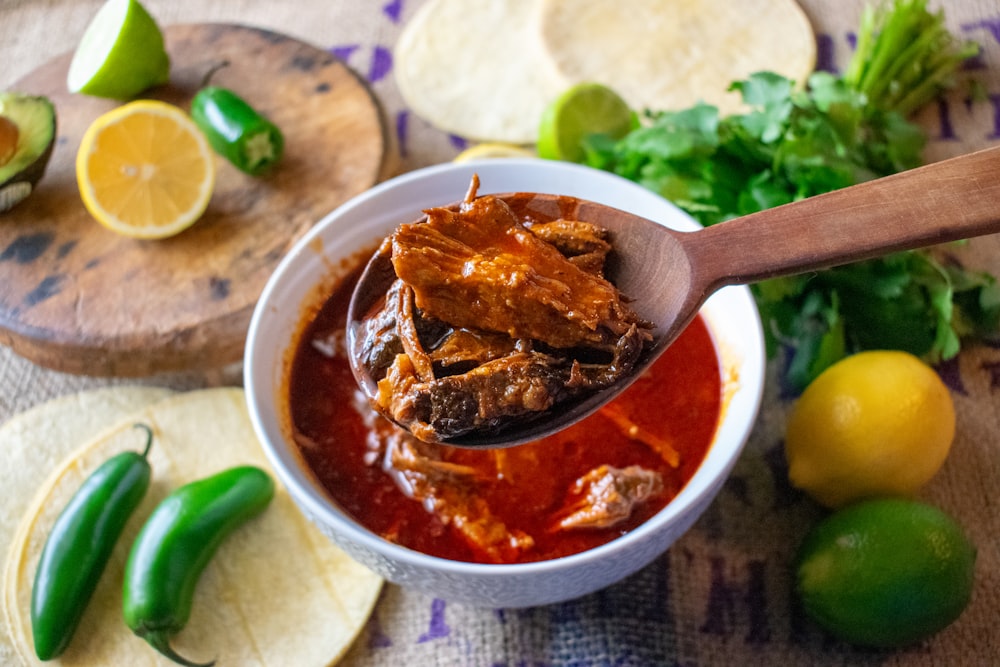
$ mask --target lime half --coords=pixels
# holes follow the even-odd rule
[[[108,0],[97,12],[85,32],[70,64],[67,81],[70,92],[121,100],[131,99],[146,89],[168,82],[170,63],[159,26],[141,4],[135,0]]]
[[[542,158],[579,162],[584,158],[583,142],[589,135],[604,134],[616,139],[622,137],[637,125],[636,115],[620,95],[603,84],[584,82],[571,87],[550,103],[544,111],[540,125],[537,143],[537,153]]]

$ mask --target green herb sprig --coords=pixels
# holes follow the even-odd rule
[[[894,0],[863,12],[856,50],[843,76],[815,71],[802,89],[780,74],[761,72],[730,85],[744,100],[747,112],[721,117],[717,108],[704,103],[678,111],[645,111],[643,125],[618,141],[594,134],[586,139],[586,164],[623,175],[668,198],[706,226],[921,165],[927,135],[907,117],[931,102],[954,81],[963,62],[977,52],[976,44],[960,42],[946,30],[942,13],[929,13],[926,0]],[[993,277],[939,261],[931,251],[909,251],[808,275],[771,280],[752,286],[768,336],[769,352],[789,351],[783,374],[791,391],[801,390],[825,368],[847,354],[864,349],[903,349],[936,364],[959,353],[961,337],[994,334],[1000,324],[1000,288]]]

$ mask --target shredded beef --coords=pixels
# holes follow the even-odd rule
[[[612,248],[606,231],[587,222],[564,220],[524,224],[500,197],[475,197],[479,180],[475,178],[465,201],[457,210],[437,208],[426,211],[427,220],[400,226],[388,241],[396,277],[383,305],[361,325],[361,359],[379,385],[373,402],[379,411],[426,442],[442,442],[472,432],[495,431],[522,420],[536,417],[563,401],[605,387],[629,373],[650,338],[650,324],[640,319],[613,285],[603,277],[604,262]]]

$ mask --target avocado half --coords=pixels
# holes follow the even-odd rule
[[[17,127],[17,144],[13,155],[0,166],[0,213],[7,211],[30,195],[44,174],[54,147],[56,135],[56,114],[54,106],[48,98],[41,96],[34,96],[13,92],[0,92],[0,115]]]

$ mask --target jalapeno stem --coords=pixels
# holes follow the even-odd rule
[[[274,483],[266,472],[254,466],[238,466],[178,488],[161,502],[147,520],[133,544],[126,566],[123,593],[123,615],[128,626],[165,657],[187,667],[202,667],[213,663],[196,663],[178,655],[169,644],[170,637],[181,631],[189,619],[196,585],[203,571],[224,539],[238,527],[264,510],[274,495]]]
[[[281,159],[284,145],[283,135],[276,125],[264,117],[234,92],[228,89],[215,86],[207,86],[197,93],[191,102],[191,116],[214,150],[243,172],[253,175],[260,175],[267,171]]]
[[[215,660],[203,663],[195,662],[188,659],[180,655],[174,650],[170,644],[170,639],[171,633],[164,631],[149,631],[141,636],[159,653],[170,660],[185,667],[213,667]]]
[[[148,459],[148,455],[152,446],[153,438],[153,432],[150,426],[143,423],[136,423],[132,426],[145,431],[147,438],[143,451],[141,455],[144,459]]]

